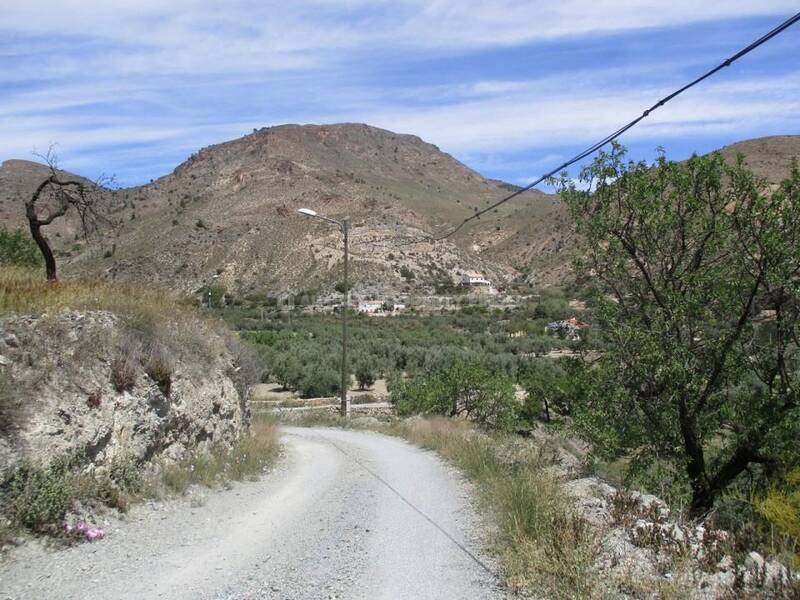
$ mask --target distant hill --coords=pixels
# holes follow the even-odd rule
[[[64,272],[97,272],[108,278],[156,282],[189,293],[213,281],[239,293],[313,289],[330,290],[341,277],[341,240],[335,228],[297,215],[297,208],[308,207],[338,220],[348,215],[352,222],[352,268],[356,289],[378,295],[385,291],[422,293],[448,281],[455,281],[463,270],[482,271],[500,284],[516,280],[546,285],[561,283],[569,272],[570,250],[574,244],[567,211],[557,196],[531,190],[467,226],[459,234],[440,242],[409,243],[447,230],[517,187],[484,177],[422,139],[360,124],[332,125],[287,125],[260,129],[241,138],[202,149],[169,174],[143,186],[113,191],[114,200],[125,207],[117,214],[123,225],[114,238],[104,239],[103,250],[76,242],[74,222],[61,224],[49,233],[60,250]],[[774,181],[787,174],[791,157],[800,155],[800,135],[745,141],[722,149],[727,158],[743,152],[754,171]],[[11,159],[0,166],[0,223],[23,225],[22,201],[46,174],[44,165]]]
[[[729,161],[735,160],[737,154],[742,154],[745,158],[745,162],[751,170],[771,183],[778,183],[789,176],[790,172],[792,159],[800,160],[800,135],[789,135],[785,136],[774,136],[759,138],[738,142],[722,148],[720,152]]]

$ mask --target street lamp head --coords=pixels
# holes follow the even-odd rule
[[[318,216],[316,211],[306,208],[301,208],[296,211],[302,214],[307,216],[314,217]]]

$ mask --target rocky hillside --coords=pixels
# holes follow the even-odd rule
[[[477,220],[453,237],[440,242],[411,243],[428,235],[446,232],[465,217],[509,193],[509,184],[486,179],[422,139],[359,124],[333,125],[287,125],[261,129],[239,139],[204,148],[167,175],[144,186],[114,191],[112,201],[125,207],[116,214],[122,226],[100,244],[85,245],[75,238],[75,224],[67,222],[50,230],[67,273],[97,273],[108,279],[152,281],[187,293],[213,282],[237,293],[330,289],[341,278],[342,258],[340,234],[329,225],[300,217],[295,211],[304,206],[337,219],[349,216],[352,221],[352,267],[356,290],[419,291],[456,280],[466,270],[481,271],[500,284],[514,280],[547,285],[561,283],[569,269],[572,235],[566,209],[556,196],[531,191]],[[756,172],[775,181],[787,172],[791,157],[800,155],[800,136],[785,136],[744,142],[722,149],[727,157],[742,151]],[[6,161],[0,168],[0,222],[22,225],[21,201],[40,179],[39,166],[23,161]]]
[[[50,287],[40,277],[11,271],[0,277],[0,445],[0,479],[22,463],[45,465],[61,457],[80,455],[82,461],[105,467],[125,461],[142,464],[158,458],[177,460],[196,448],[230,447],[249,424],[249,413],[238,380],[242,369],[236,340],[162,298],[128,289],[77,281]]]
[[[65,271],[101,273],[107,278],[152,280],[190,293],[218,276],[218,284],[237,291],[274,291],[284,289],[330,288],[341,277],[341,246],[339,233],[327,226],[298,216],[295,209],[306,206],[337,219],[349,216],[353,222],[352,247],[354,277],[359,286],[410,289],[436,282],[455,281],[463,270],[482,270],[501,282],[518,274],[511,264],[483,258],[483,252],[500,238],[494,234],[511,208],[504,208],[453,239],[439,243],[407,244],[428,234],[443,231],[508,192],[504,183],[485,179],[434,146],[414,136],[402,135],[364,125],[345,124],[326,126],[284,126],[261,129],[240,139],[202,149],[168,175],[144,186],[116,191],[114,197],[126,205],[118,215],[123,225],[113,238],[87,249],[74,236],[74,230],[55,231]],[[36,167],[24,161],[7,161],[0,170],[0,196],[3,200],[2,217],[7,223],[21,224],[21,200],[39,179]],[[548,197],[535,191],[527,195],[530,202]]]

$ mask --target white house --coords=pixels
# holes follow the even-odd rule
[[[383,301],[359,301],[357,309],[359,313],[372,314],[383,313]]]
[[[491,287],[491,282],[487,279],[481,274],[474,272],[467,272],[462,276],[461,285],[464,286],[473,287],[484,286]]]

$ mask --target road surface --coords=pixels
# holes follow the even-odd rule
[[[230,490],[210,491],[203,506],[193,506],[186,501],[138,506],[126,521],[114,524],[107,539],[52,552],[28,543],[0,565],[0,599],[191,599],[367,599],[371,600],[478,599],[506,598],[493,575],[494,567],[480,549],[485,541],[465,484],[453,470],[434,455],[400,440],[374,433],[329,429],[285,428],[283,439],[287,455],[277,468],[257,482],[240,483]]]

